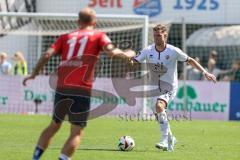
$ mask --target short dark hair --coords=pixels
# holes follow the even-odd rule
[[[160,30],[164,32],[167,32],[168,31],[168,27],[165,25],[161,24],[157,24],[157,25],[153,27],[153,30],[157,30],[155,29]]]

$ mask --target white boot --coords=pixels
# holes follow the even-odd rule
[[[175,137],[171,134],[171,136],[169,133],[168,140],[168,151],[171,151],[169,152],[174,151],[174,146],[176,145],[177,141]]]
[[[167,151],[168,149],[168,139],[169,129],[169,125],[167,117],[165,110],[164,112],[159,113],[158,112],[157,117],[160,127],[160,131],[162,135],[160,142],[155,145],[156,148],[161,149],[164,151]]]

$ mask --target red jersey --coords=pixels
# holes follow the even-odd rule
[[[61,58],[61,64],[58,68],[58,87],[65,87],[69,88],[84,87],[91,88],[94,76],[95,68],[96,63],[100,56],[100,52],[104,46],[108,45],[111,42],[107,35],[103,32],[98,31],[94,30],[79,30],[66,34],[60,36],[55,43],[51,46],[55,51],[56,54],[60,54]]]

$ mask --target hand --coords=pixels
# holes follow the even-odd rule
[[[35,77],[34,75],[29,75],[31,76],[26,76],[28,77],[24,78],[23,83],[24,86],[28,85],[26,84],[28,80],[32,80],[36,78]]]
[[[136,52],[132,50],[129,50],[125,51],[125,56],[126,54],[127,58],[131,59],[131,58],[136,56]]]
[[[215,84],[217,82],[216,77],[214,75],[207,72],[204,72],[203,75],[209,80],[213,81]]]

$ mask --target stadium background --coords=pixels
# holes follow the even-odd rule
[[[200,56],[201,63],[207,68],[209,53],[214,48],[218,53],[217,67],[224,70],[230,68],[232,61],[239,59],[239,29],[240,19],[239,0],[67,0],[0,0],[0,52],[8,52],[9,62],[13,62],[10,57],[17,51],[22,51],[27,59],[29,73],[31,72],[37,60],[42,53],[55,39],[59,34],[67,32],[76,28],[77,11],[84,7],[90,5],[98,12],[98,28],[105,30],[115,43],[129,40],[133,42],[133,48],[137,51],[147,44],[152,42],[151,27],[156,23],[166,23],[170,28],[169,43],[178,46],[192,56]],[[126,91],[126,87],[131,82],[121,81],[126,69],[123,62],[117,59],[112,63],[107,57],[101,56],[100,71],[96,76],[95,87],[119,96],[109,98],[105,93],[92,99],[92,107],[99,106],[103,101],[106,105],[118,103],[118,107],[106,116],[89,121],[88,126],[85,130],[85,134],[80,146],[72,158],[86,160],[112,159],[121,160],[172,159],[176,160],[189,159],[202,160],[208,159],[215,160],[224,159],[239,160],[240,154],[239,130],[240,110],[239,92],[240,88],[239,81],[221,81],[215,84],[205,81],[190,81],[183,78],[180,82],[178,93],[175,99],[169,106],[169,118],[172,130],[178,141],[173,153],[163,152],[156,149],[154,145],[160,137],[159,130],[155,117],[151,115],[150,107],[153,106],[151,99],[145,99],[138,98],[135,107],[127,105],[124,95],[120,95],[114,88],[113,81],[109,78],[113,76],[123,84],[122,91]],[[14,160],[19,159],[30,159],[38,137],[43,128],[48,124],[51,118],[52,105],[54,93],[49,84],[49,75],[56,67],[59,61],[59,57],[54,57],[52,61],[45,66],[40,76],[29,83],[27,87],[22,86],[22,76],[11,75],[7,76],[0,75],[0,159]],[[48,149],[41,159],[56,159],[59,155],[59,151],[69,132],[69,124],[65,122]],[[118,138],[124,135],[128,135],[134,138],[136,146],[132,152],[122,152],[117,149]],[[143,13],[149,16],[149,23],[143,24],[148,21],[146,17],[135,18]],[[187,67],[179,65],[179,76]],[[138,77],[138,73],[127,77]],[[41,104],[35,105],[38,100],[42,100]],[[19,12],[29,12],[27,14]],[[104,16],[99,14],[109,14]],[[124,14],[124,18],[120,16]]]
[[[94,8],[98,14],[133,15],[138,15],[147,14],[149,17],[149,34],[147,40],[142,39],[143,26],[139,26],[141,22],[133,18],[131,21],[111,18],[101,19],[98,27],[106,31],[116,44],[123,40],[133,40],[133,48],[137,51],[141,49],[144,42],[148,41],[149,45],[152,41],[151,28],[155,23],[165,23],[170,27],[169,36],[169,43],[179,47],[185,51],[191,56],[198,56],[205,68],[208,62],[209,52],[213,49],[218,52],[218,58],[217,67],[224,70],[230,69],[233,59],[240,59],[240,26],[239,10],[237,7],[240,2],[236,0],[214,0],[210,1],[196,0],[192,1],[170,0],[153,0],[149,1],[139,0],[133,0],[129,1],[121,0],[109,0],[105,1],[97,0],[71,0],[71,3],[64,0],[53,0],[49,1],[45,0],[38,1],[34,0],[0,0],[1,12],[26,12],[49,13],[60,13],[58,14],[76,13],[83,7],[90,6]],[[19,21],[14,20],[14,16],[8,18],[1,16],[0,21],[1,25],[0,50],[8,53],[10,58],[16,51],[21,50],[27,59],[29,72],[31,72],[36,62],[40,55],[55,39],[59,34],[76,28],[74,16],[70,21],[65,19],[49,20],[43,16],[39,19],[41,26],[47,26],[44,31],[39,34],[37,28],[31,28],[34,30],[23,29],[29,22],[27,18]],[[191,118],[200,119],[235,120],[240,120],[239,87],[239,82],[219,82],[215,86],[206,81],[199,82],[182,80],[180,81],[179,94],[181,93],[181,89],[184,85],[188,90],[194,90],[196,96],[188,101],[188,105],[192,106]],[[52,92],[48,85],[48,81],[46,76],[42,76],[37,79],[38,83],[32,84],[27,88],[22,88],[21,83],[22,77],[0,76],[0,108],[2,113],[32,113],[35,109],[34,99],[40,99],[44,102],[39,105],[39,113],[50,113],[52,101]],[[109,71],[110,60],[104,56],[100,58],[104,62],[102,71],[97,76],[100,80],[96,86],[102,86],[107,82],[111,83],[108,78],[114,73],[114,77],[121,78],[124,72],[124,65],[120,60],[116,60],[113,72]],[[144,103],[141,98],[134,109],[129,109],[128,105],[124,102],[119,104],[117,110],[111,114],[123,114],[127,111],[134,114],[142,112]],[[184,106],[184,98],[178,95],[170,107],[173,114],[188,111]],[[55,68],[60,60],[56,57],[46,65],[42,73],[44,75],[49,75]],[[109,85],[102,89],[117,93],[112,90],[112,86]],[[179,65],[179,76],[183,71],[183,66]],[[190,93],[186,93],[185,99],[191,97]],[[115,30],[112,32],[108,30]]]

